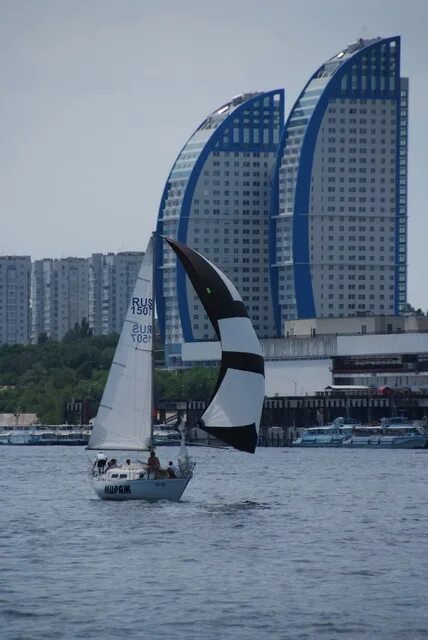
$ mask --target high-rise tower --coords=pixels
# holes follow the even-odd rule
[[[93,254],[89,260],[89,324],[95,334],[101,334],[120,333],[131,298],[144,253],[131,251],[126,252],[103,254]]]
[[[282,89],[268,92],[243,94],[236,97],[209,115],[191,136],[179,155],[167,180],[159,210],[158,231],[187,244],[200,251],[222,269],[233,280],[243,297],[258,335],[263,337],[272,335],[274,328],[269,288],[268,235],[271,174],[277,151],[284,117],[284,98]],[[166,360],[168,365],[180,364],[182,342],[211,339],[213,335],[208,319],[192,287],[168,247],[159,243],[157,255],[157,301],[160,329],[165,341]]]
[[[30,292],[31,270],[31,256],[0,256],[0,344],[27,344],[30,340]]]
[[[400,77],[400,37],[356,41],[325,62],[308,81],[288,117],[282,136],[276,164],[271,210],[270,239],[270,270],[276,331],[281,336],[285,319],[373,314],[398,314],[404,310],[406,302],[407,254],[407,138],[408,80]]]
[[[36,343],[40,334],[45,333],[50,339],[61,340],[67,332],[84,319],[88,320],[88,259],[73,257],[60,259],[44,259],[34,261],[32,269],[32,340]]]

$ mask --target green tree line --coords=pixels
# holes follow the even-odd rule
[[[59,424],[64,422],[65,404],[73,399],[89,401],[96,411],[102,395],[118,338],[117,334],[98,336],[92,336],[88,324],[84,321],[67,334],[61,342],[52,341],[42,335],[36,345],[16,345],[0,347],[0,413],[35,413],[43,424]],[[155,369],[155,405],[167,401],[176,401],[205,399],[209,397],[217,379],[217,370],[210,368],[196,368],[176,372],[159,369]],[[161,352],[161,345],[157,345],[157,353]]]

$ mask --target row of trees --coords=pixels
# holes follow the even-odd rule
[[[425,314],[424,312],[421,308],[417,308],[413,307],[410,303],[406,303],[405,313],[409,314],[413,314],[417,316],[421,316],[428,315],[428,310]]]
[[[116,334],[105,336],[92,336],[88,324],[84,321],[67,334],[61,342],[54,342],[41,335],[37,345],[22,345],[4,346],[0,348],[0,413],[36,413],[41,422],[47,424],[61,424],[64,420],[65,403],[74,398],[89,401],[96,411],[101,398],[118,338]],[[199,368],[175,372],[159,369],[155,370],[155,402],[207,399],[213,389],[217,376],[216,369]]]

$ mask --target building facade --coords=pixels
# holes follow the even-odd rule
[[[327,318],[290,321],[286,324],[288,337],[265,339],[260,340],[265,363],[266,395],[270,397],[279,396],[312,395],[330,385],[365,386],[377,388],[384,386],[397,390],[408,388],[416,392],[428,392],[428,318],[424,316],[360,316],[362,317]],[[183,345],[182,358],[185,363],[202,366],[218,365],[221,357],[221,351],[219,342],[194,342]]]
[[[395,315],[404,311],[406,303],[407,261],[407,136],[408,80],[400,77],[400,37],[357,40],[321,66],[309,80],[292,109],[284,127],[276,164],[272,195],[270,227],[270,273],[276,334],[282,336],[286,320],[305,318],[347,316],[363,313]]]
[[[95,334],[101,334],[120,333],[144,254],[143,252],[122,252],[117,254],[93,254],[89,261],[89,324]]]
[[[370,315],[368,316],[362,315],[334,318],[316,318],[297,320],[290,320],[285,323],[284,335],[289,338],[296,337],[302,337],[322,335],[363,335],[370,334],[417,333],[428,332],[428,316],[420,315],[403,314],[399,316],[389,316],[385,315],[379,316]]]
[[[31,318],[30,311],[31,256],[0,256],[0,344],[27,344],[30,340]]]
[[[69,257],[62,259],[46,259],[38,260],[33,263],[31,289],[32,311],[32,341],[36,343],[41,333],[55,340],[61,340],[67,332],[84,319],[88,319],[88,261],[84,258]]]
[[[268,229],[272,169],[277,151],[284,118],[284,95],[282,89],[261,93],[242,94],[222,106],[207,117],[190,138],[179,155],[168,178],[161,201],[157,229],[162,234],[176,239],[200,251],[230,277],[242,295],[259,336],[271,336],[274,330],[273,315],[269,289]],[[160,331],[165,343],[166,362],[168,366],[180,365],[181,359],[181,346],[183,342],[212,339],[213,333],[207,317],[182,268],[178,266],[171,250],[164,244],[158,243],[156,255],[157,301]]]

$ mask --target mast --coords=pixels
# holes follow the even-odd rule
[[[153,436],[154,404],[154,377],[155,365],[154,367],[155,353],[154,345],[155,337],[155,300],[156,284],[155,280],[156,274],[156,231],[152,232],[152,315],[151,338],[152,342],[151,357],[151,400],[150,423],[150,437],[149,444],[150,451],[153,451]]]

